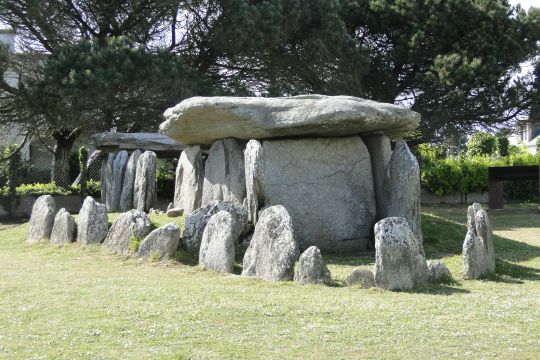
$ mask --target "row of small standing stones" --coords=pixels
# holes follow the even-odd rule
[[[101,192],[101,200],[106,206],[108,211],[127,211],[131,209],[148,212],[154,205],[156,201],[156,178],[157,156],[153,151],[146,151],[134,150],[130,156],[126,150],[122,150],[117,153],[110,153],[101,168],[101,177],[102,181]]]
[[[35,243],[43,241],[49,241],[53,244],[61,245],[76,242],[82,245],[102,244],[105,249],[112,253],[127,255],[132,251],[131,245],[134,239],[140,242],[135,256],[144,258],[154,256],[161,259],[173,255],[177,249],[180,236],[180,227],[174,223],[168,223],[152,231],[152,225],[149,217],[145,212],[133,209],[121,214],[109,229],[108,214],[106,206],[96,201],[90,196],[85,199],[80,211],[78,225],[70,213],[63,208],[56,212],[55,199],[49,195],[43,195],[38,198],[34,204],[30,220],[27,241],[29,243]]]
[[[91,197],[86,197],[80,212],[78,225],[66,209],[60,209],[56,215],[54,199],[47,194],[37,199],[32,211],[27,242],[32,243],[47,240],[55,244],[64,244],[76,241],[83,245],[103,243],[103,247],[110,252],[118,254],[129,254],[133,238],[142,240],[136,253],[138,257],[154,256],[160,258],[172,257],[179,246],[180,230],[177,224],[170,223],[151,231],[151,223],[147,214],[138,210],[131,210],[121,214],[109,230],[106,206],[97,202]],[[295,239],[292,221],[284,206],[277,205],[263,209],[260,213],[243,259],[242,275],[256,277],[271,281],[293,280],[306,284],[335,284],[318,248],[312,245],[301,256],[298,243]],[[405,218],[388,217],[375,224],[375,244],[376,256],[374,272],[357,268],[345,280],[345,285],[360,284],[366,288],[374,286],[392,290],[406,290],[429,281],[436,282],[445,277],[451,277],[449,270],[441,261],[426,262],[422,244],[416,237]],[[181,247],[198,254],[201,267],[212,270],[233,273],[236,245],[250,233],[246,208],[231,203],[215,201],[195,211],[186,217]],[[463,246],[466,277],[477,278],[494,271],[495,264],[490,224],[486,213],[477,203],[468,209],[468,232]],[[298,259],[299,263],[295,272],[293,267]]]

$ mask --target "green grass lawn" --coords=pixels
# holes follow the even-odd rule
[[[490,213],[495,230],[498,274],[485,281],[466,281],[462,279],[461,243],[465,235],[465,207],[432,207],[425,209],[423,220],[427,258],[444,259],[457,281],[452,285],[434,285],[407,292],[392,292],[374,289],[298,285],[291,282],[273,283],[204,271],[197,267],[172,261],[144,263],[133,259],[106,254],[96,245],[83,248],[75,244],[61,247],[42,244],[30,246],[25,243],[27,223],[13,222],[0,225],[0,358],[13,359],[43,358],[98,359],[121,358],[282,358],[335,359],[382,358],[539,359],[540,353],[540,214],[530,211]],[[372,268],[373,253],[360,256],[326,257],[334,278],[340,281],[356,266]],[[152,216],[156,225],[170,221],[165,216]]]

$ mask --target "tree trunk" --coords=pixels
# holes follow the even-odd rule
[[[53,160],[51,176],[51,180],[59,186],[67,187],[71,184],[69,170],[70,168],[69,163],[71,150],[76,139],[80,133],[80,129],[70,130],[65,129],[54,132],[53,137],[56,142],[53,155]]]

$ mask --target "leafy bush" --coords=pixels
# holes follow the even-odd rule
[[[423,187],[435,194],[441,196],[457,192],[461,193],[466,201],[467,194],[474,192],[485,192],[488,188],[488,168],[492,166],[507,166],[540,165],[540,153],[535,155],[529,153],[524,146],[510,146],[508,150],[509,155],[505,157],[488,155],[471,155],[469,151],[459,156],[444,157],[442,151],[436,147],[423,144],[418,147],[419,160],[421,167],[421,183]],[[525,201],[538,201],[538,181],[519,181],[506,182],[504,187],[506,199]]]
[[[47,183],[25,184],[21,185],[16,188],[16,196],[39,196],[48,194],[49,195],[80,195],[80,184],[75,187],[64,188],[55,184],[56,183],[53,182]],[[96,197],[101,195],[101,185],[100,181],[90,180],[88,182],[88,195]],[[0,188],[0,196],[8,196],[9,190],[7,186]]]
[[[491,155],[495,153],[496,147],[497,142],[495,136],[485,132],[475,132],[470,138],[467,144],[467,151],[468,155],[474,156],[481,155]]]

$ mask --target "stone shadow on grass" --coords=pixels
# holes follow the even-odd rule
[[[498,258],[496,261],[496,274],[490,276],[486,279],[493,281],[512,283],[524,283],[520,280],[529,280],[536,281],[540,280],[540,269],[514,264],[510,262]]]
[[[454,280],[451,284],[444,283],[438,284],[428,284],[414,288],[410,290],[405,290],[400,292],[410,293],[425,294],[443,296],[448,296],[456,294],[466,294],[471,293],[469,290],[457,287],[460,283]]]
[[[373,265],[375,258],[375,253],[372,251],[369,252],[363,252],[358,255],[354,256],[348,255],[335,255],[333,254],[323,255],[324,260],[327,265],[355,266],[353,267]]]
[[[467,226],[430,214],[423,214],[422,219],[422,227],[424,235],[424,247],[427,258],[437,258],[446,256],[461,255],[463,242],[467,232]],[[540,256],[540,247],[494,235],[493,237],[494,243],[495,253],[498,258],[504,261],[520,262],[529,260]]]

